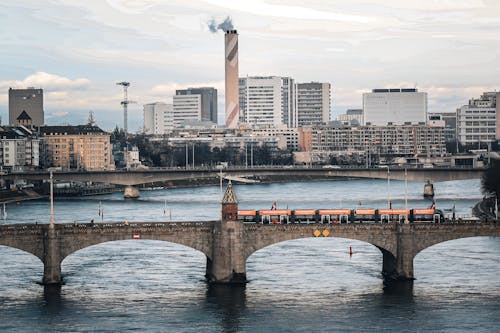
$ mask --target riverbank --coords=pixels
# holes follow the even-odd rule
[[[472,212],[474,216],[480,219],[489,220],[494,220],[496,219],[495,204],[495,199],[496,198],[493,197],[489,198],[484,198],[473,207]]]
[[[29,189],[25,189],[23,190],[4,190],[0,191],[0,204],[6,203],[11,203],[31,200],[35,200],[45,198],[49,196],[41,194],[33,190]]]

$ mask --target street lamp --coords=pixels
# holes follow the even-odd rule
[[[405,207],[405,212],[406,210],[405,219],[405,223],[409,223],[408,218],[408,196],[407,191],[408,193],[407,186],[407,170],[406,168],[404,169],[405,173]]]
[[[390,169],[388,165],[381,165],[378,167],[383,168],[387,168],[387,183],[388,205],[388,209],[391,209],[392,204],[391,206],[390,189]]]
[[[50,176],[50,219],[49,226],[52,230],[54,227],[54,207],[53,188],[53,170],[54,172],[56,168],[48,168],[48,169]]]

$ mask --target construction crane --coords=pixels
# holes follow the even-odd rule
[[[128,117],[127,114],[128,104],[136,103],[136,102],[128,100],[128,88],[131,84],[128,82],[123,81],[121,82],[117,82],[116,85],[120,85],[123,86],[124,94],[124,98],[122,102],[121,100],[121,105],[123,106],[124,116],[124,124],[123,128],[126,136],[128,132],[128,125],[127,127],[128,121],[127,122]]]

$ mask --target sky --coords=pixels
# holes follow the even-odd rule
[[[213,86],[219,91],[219,122],[223,121],[224,95],[224,36],[223,31],[211,32],[208,25],[213,20],[221,22],[230,17],[239,34],[239,76],[266,75],[291,76],[298,82],[329,82],[332,86],[332,119],[349,108],[362,108],[362,94],[374,88],[413,87],[428,93],[428,112],[452,112],[483,92],[500,90],[500,1],[493,0],[204,0],[18,0],[0,2],[0,115],[4,124],[8,122],[8,88],[44,88],[45,121],[49,125],[68,124],[74,125],[87,123],[89,111],[93,111],[97,124],[107,130],[123,126],[123,113],[120,102],[123,98],[123,89],[115,82],[130,81],[129,99],[138,103],[129,105],[129,131],[139,131],[143,125],[142,105],[158,101],[171,103],[176,89],[200,86]]]

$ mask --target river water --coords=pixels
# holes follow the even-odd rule
[[[65,284],[59,288],[45,288],[39,284],[43,274],[43,264],[33,256],[12,248],[0,247],[0,332],[339,332],[499,332],[500,326],[500,238],[478,237],[445,242],[424,250],[415,258],[414,267],[416,278],[415,282],[385,286],[381,274],[382,257],[378,249],[366,243],[341,238],[313,238],[289,241],[265,248],[252,255],[247,262],[247,277],[250,281],[245,287],[227,286],[208,286],[204,280],[205,256],[199,252],[179,245],[156,241],[131,240],[105,243],[78,251],[64,260],[62,267]],[[209,187],[143,191],[139,200],[124,200],[120,193],[100,196],[68,199],[55,198],[56,223],[94,220],[100,223],[99,206],[104,210],[104,221],[149,221],[210,220],[217,219],[220,213],[220,189],[216,186]],[[279,208],[386,207],[388,198],[387,182],[383,180],[348,180],[344,181],[241,185],[234,186],[241,209],[250,208],[267,209],[275,200]],[[457,216],[470,215],[472,207],[482,198],[477,180],[436,183],[436,207],[449,210],[455,207]],[[49,203],[41,200],[7,205],[7,219],[1,223],[48,223]],[[393,207],[404,207],[405,187],[410,207],[428,207],[431,203],[422,198],[423,183],[390,181],[390,195]],[[348,247],[353,246],[354,254],[349,256]]]

